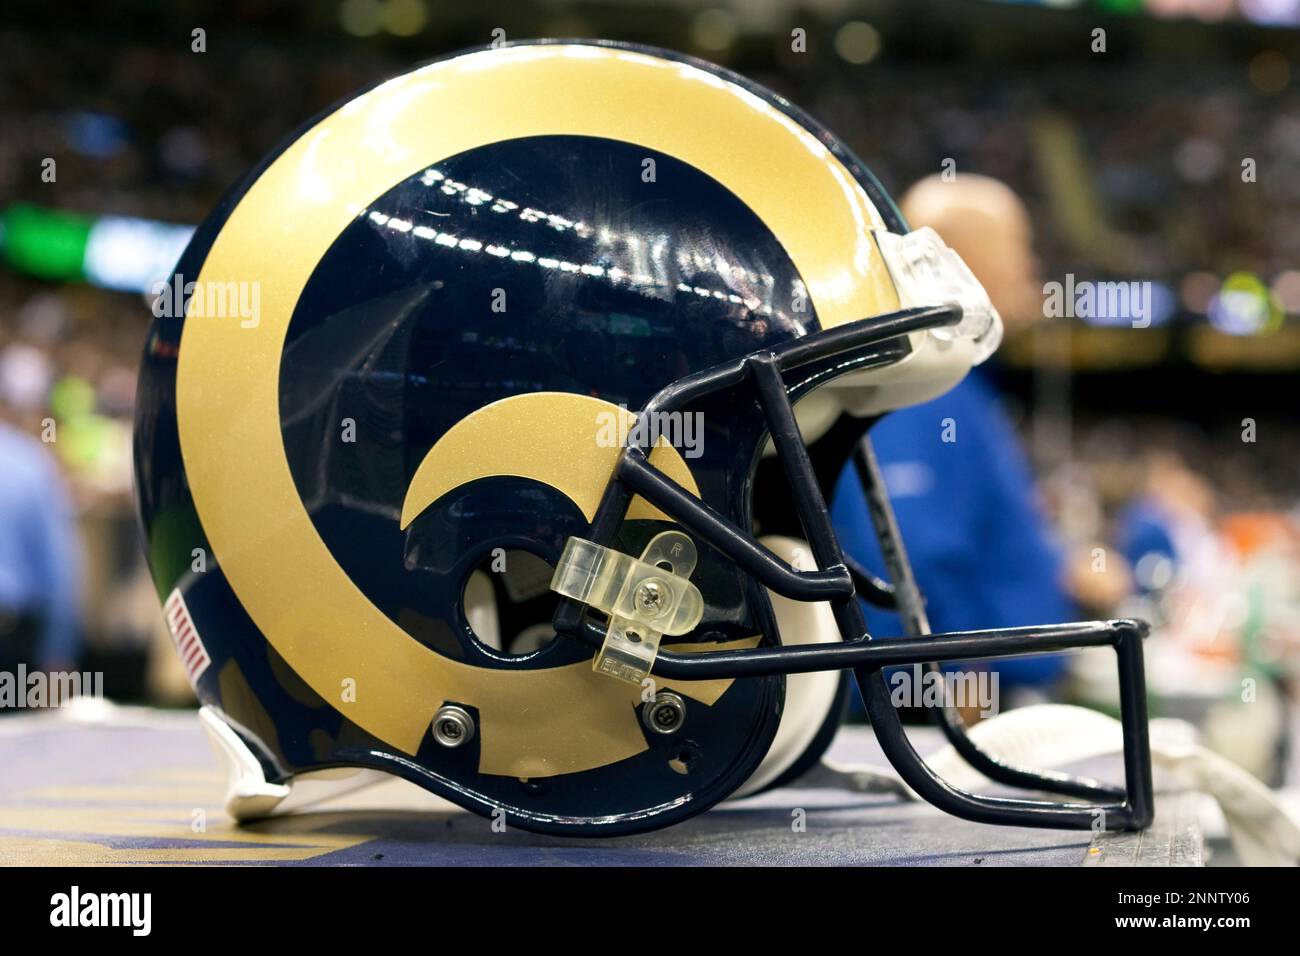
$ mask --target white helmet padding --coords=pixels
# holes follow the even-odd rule
[[[840,679],[839,670],[788,675],[784,709],[771,747],[757,769],[731,798],[740,798],[756,792],[775,780],[798,760],[812,743],[831,710],[837,704]],[[795,645],[837,642],[841,640],[829,603],[802,602],[783,597],[768,589],[782,643]],[[815,564],[809,546],[802,540],[780,536],[765,536],[759,541],[781,558],[799,570],[815,570]]]

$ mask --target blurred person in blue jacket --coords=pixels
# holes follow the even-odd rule
[[[934,632],[1066,622],[1080,617],[1067,585],[1067,562],[1043,512],[1028,463],[1001,402],[994,376],[987,364],[971,371],[957,386],[934,400],[888,413],[871,429],[871,438]],[[913,229],[930,225],[954,248],[984,285],[1009,331],[1024,327],[1042,315],[1041,286],[1027,211],[1012,191],[996,179],[961,174],[950,182],[933,175],[912,187],[899,205]],[[888,578],[856,471],[851,462],[838,478],[831,515],[846,550],[882,578]],[[1065,658],[1056,654],[1002,659],[996,664],[1002,686],[1049,686],[1063,674]],[[906,631],[897,614],[866,606],[868,629],[875,636],[901,635]]]
[[[1117,546],[1134,569],[1137,586],[1144,593],[1159,592],[1180,578],[1197,587],[1205,587],[1222,578],[1225,560],[1215,527],[1216,499],[1213,487],[1202,477],[1189,468],[1181,455],[1169,449],[1155,449],[1144,456],[1144,489],[1120,513],[1117,520]]]
[[[66,671],[74,669],[80,654],[80,554],[77,527],[69,494],[56,460],[42,443],[0,420],[0,671],[15,672],[20,663],[33,670]]]

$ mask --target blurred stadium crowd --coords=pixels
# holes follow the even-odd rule
[[[74,27],[18,1],[0,22],[0,211],[24,203],[85,216],[126,215],[179,224],[198,224],[225,188],[301,122],[348,94],[423,59],[487,40],[498,23],[511,35],[599,35],[666,45],[729,64],[800,103],[849,142],[895,194],[951,160],[956,169],[993,175],[1011,185],[1030,207],[1042,275],[1152,281],[1157,305],[1151,329],[1135,332],[1121,315],[1092,324],[1068,319],[1006,344],[1004,379],[1060,535],[1110,555],[1111,584],[1096,590],[1094,611],[1152,616],[1194,650],[1164,670],[1185,686],[1193,673],[1220,698],[1248,665],[1284,687],[1300,646],[1300,445],[1293,375],[1300,356],[1300,78],[1290,76],[1298,37],[1286,30],[1106,19],[1108,53],[1088,50],[1089,18],[955,1],[950,3],[764,4],[761,22],[737,6],[675,3],[661,14],[641,4],[494,5],[450,21],[428,3],[417,31],[368,32],[357,19],[363,3],[230,5],[219,26],[204,4],[181,4],[158,24],[148,3]],[[185,699],[184,683],[149,664],[145,650],[158,636],[157,604],[141,560],[130,499],[130,433],[135,371],[150,315],[142,295],[35,277],[0,265],[0,419],[38,443],[53,421],[58,439],[44,444],[59,462],[79,531],[80,663],[105,672],[108,695],[161,702]],[[192,53],[189,28],[211,20],[206,53]],[[808,53],[790,51],[790,30],[808,30]],[[40,175],[47,157],[58,162],[53,182]],[[1244,419],[1255,421],[1255,441],[1243,441]]]

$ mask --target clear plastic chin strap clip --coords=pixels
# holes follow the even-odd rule
[[[680,531],[666,531],[652,538],[639,559],[578,537],[569,537],[552,579],[551,590],[606,613],[610,619],[604,643],[594,660],[592,669],[619,679],[638,684],[650,674],[662,635],[682,635],[697,627],[703,613],[703,597],[689,579],[697,563],[697,550],[689,537]]]

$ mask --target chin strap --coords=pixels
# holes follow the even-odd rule
[[[1236,854],[1244,865],[1296,865],[1300,860],[1300,825],[1272,790],[1252,775],[1220,755],[1196,743],[1196,729],[1182,720],[1158,719],[1150,722],[1152,760],[1179,786],[1212,796],[1222,810]],[[1098,711],[1069,705],[1046,704],[1021,707],[982,721],[971,728],[968,736],[989,754],[1011,765],[1055,768],[1085,760],[1121,754],[1124,746],[1120,722]],[[836,787],[864,793],[885,793],[921,799],[888,768],[837,764],[825,761],[799,780],[797,785]],[[950,744],[926,759],[932,769],[958,788],[969,790],[987,789],[991,782],[968,764]]]

